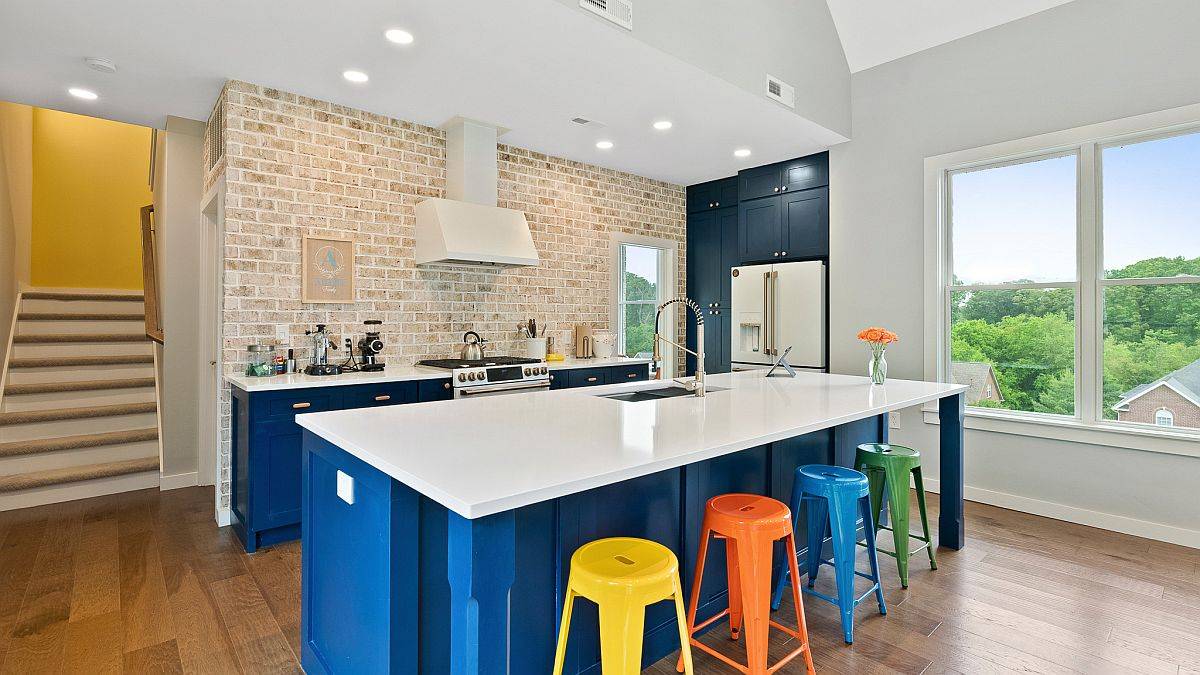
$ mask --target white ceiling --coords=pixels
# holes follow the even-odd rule
[[[852,73],[857,72],[1064,4],[1072,0],[827,0]]]
[[[844,139],[760,96],[756,96],[651,47],[573,7],[544,0],[466,0],[426,2],[411,0],[358,0],[348,3],[313,0],[278,2],[219,0],[176,2],[157,0],[5,0],[0,6],[0,99],[161,127],[167,115],[206,120],[225,78],[239,79],[437,127],[458,114],[512,129],[501,141],[556,155],[683,184],[732,174],[742,168],[816,152]],[[404,48],[385,41],[383,31],[394,26],[413,32],[417,42]],[[82,60],[90,55],[112,59],[120,71],[110,75],[88,69]],[[90,104],[68,96],[67,87],[93,88],[101,97]],[[344,81],[340,73],[352,67],[370,74],[370,82],[358,86]],[[602,130],[583,128],[568,121],[577,115],[606,123]],[[654,131],[652,122],[665,117],[675,123],[669,132]],[[733,149],[751,147],[754,155],[741,161],[732,157]],[[593,146],[601,138],[614,141],[614,149],[602,152]]]

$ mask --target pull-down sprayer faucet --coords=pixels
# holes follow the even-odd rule
[[[696,372],[693,380],[689,382],[675,377],[675,381],[685,385],[698,397],[705,397],[704,370],[704,352],[703,313],[697,303],[685,297],[680,297],[664,302],[658,306],[655,319],[655,327],[653,345],[653,356],[657,370],[656,378],[661,379],[662,368],[659,363],[661,359],[660,342],[665,342],[683,351],[696,357]],[[679,303],[684,304],[692,310],[696,318],[696,351],[691,350],[662,336],[659,331],[659,323],[662,311],[669,305]]]

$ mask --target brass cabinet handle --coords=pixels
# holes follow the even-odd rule
[[[443,383],[443,388],[447,390],[451,389],[452,385],[448,382]]]
[[[550,380],[554,380],[555,379],[555,375],[554,374],[550,374],[549,377]]]
[[[379,395],[375,397],[374,398],[375,401],[387,401],[391,399],[391,395]]]
[[[587,380],[589,382],[593,382],[597,381],[598,378],[594,376],[590,377],[588,377]]]
[[[636,378],[638,375],[638,373],[628,373],[627,376],[627,378],[631,378],[629,379]]]
[[[292,406],[293,409],[303,409],[311,407],[312,404],[309,402],[302,402],[298,403],[294,403]]]

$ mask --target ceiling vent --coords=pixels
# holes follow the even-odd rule
[[[767,97],[780,103],[790,108],[794,109],[795,105],[794,94],[794,87],[773,76],[768,74],[766,77],[766,93]]]
[[[580,6],[628,30],[633,30],[633,0],[579,0]]]
[[[571,122],[581,126],[592,128],[602,128],[606,125],[600,122],[581,117],[576,117],[571,119]]]

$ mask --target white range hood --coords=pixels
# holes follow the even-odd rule
[[[494,266],[537,266],[539,260],[524,212],[497,207],[497,162],[496,139],[502,131],[492,125],[458,117],[447,123],[447,198],[430,198],[416,204],[416,264],[468,264]]]

